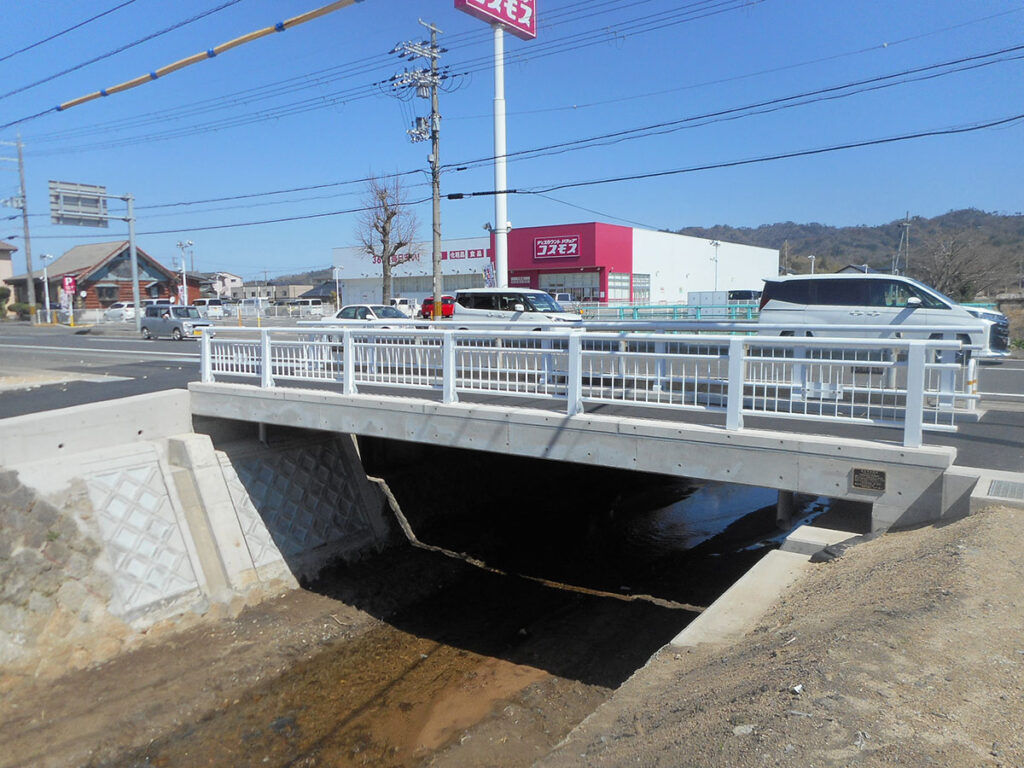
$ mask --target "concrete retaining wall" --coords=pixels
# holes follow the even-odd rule
[[[217,451],[208,436],[191,432],[188,393],[175,391],[0,421],[5,439],[0,484],[0,664],[7,673],[55,674],[107,658],[164,629],[178,629],[208,617],[218,617],[316,576],[326,564],[384,547],[392,533],[381,496],[365,477],[350,435],[315,435],[267,447],[250,438]]]

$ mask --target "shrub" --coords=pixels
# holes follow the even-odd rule
[[[10,311],[16,313],[19,320],[27,320],[33,312],[35,308],[31,305],[24,303],[14,303],[9,308]]]

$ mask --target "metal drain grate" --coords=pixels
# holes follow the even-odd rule
[[[1024,483],[999,480],[993,480],[990,484],[988,494],[990,496],[1002,498],[1024,500]]]

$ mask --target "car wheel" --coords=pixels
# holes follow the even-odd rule
[[[172,332],[172,339],[176,341],[180,341],[184,338],[180,329],[180,328],[175,327]]]
[[[153,338],[152,334],[148,327],[143,326],[141,330],[141,334],[143,339],[149,340]]]

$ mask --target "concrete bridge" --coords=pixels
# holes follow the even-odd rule
[[[971,418],[975,399],[971,389],[972,371],[951,359],[960,345],[953,341],[786,339],[756,336],[604,333],[550,329],[541,333],[473,328],[454,332],[420,328],[356,328],[265,330],[249,337],[203,339],[201,381],[190,386],[192,412],[201,416],[355,434],[779,489],[781,515],[796,492],[868,504],[873,531],[966,514],[976,476],[954,468],[955,448],[922,445],[924,430],[955,430],[957,418]],[[894,442],[829,434],[838,426],[891,426]],[[762,428],[744,427],[745,417],[763,420]],[[806,434],[807,424],[818,425],[819,434]]]

